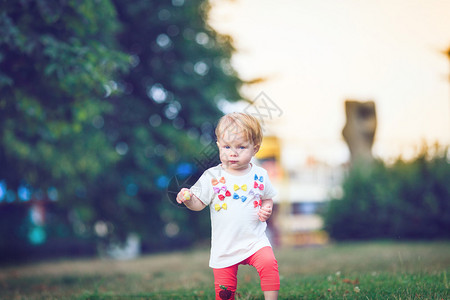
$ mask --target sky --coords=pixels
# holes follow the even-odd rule
[[[246,80],[263,77],[265,81],[256,85],[243,87],[242,94],[250,100],[255,99],[262,92],[282,110],[281,115],[273,118],[266,132],[276,135],[281,139],[283,147],[283,159],[294,165],[301,164],[310,156],[336,165],[349,160],[349,152],[341,134],[345,121],[344,100],[375,101],[378,124],[373,152],[375,156],[387,160],[401,155],[406,158],[413,156],[424,142],[450,145],[450,61],[444,52],[450,48],[450,1],[424,0],[324,0],[316,1],[294,0],[212,0],[213,7],[209,16],[209,22],[218,32],[231,35],[236,49],[231,63],[241,77]]]

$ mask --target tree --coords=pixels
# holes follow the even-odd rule
[[[242,82],[229,64],[233,50],[231,38],[219,34],[207,25],[208,2],[204,0],[187,1],[175,0],[170,2],[152,1],[23,0],[0,3],[0,182],[5,192],[0,197],[0,214],[6,218],[2,228],[7,232],[25,222],[23,210],[8,217],[10,205],[18,205],[21,198],[48,199],[47,233],[61,238],[71,236],[87,239],[99,238],[107,241],[124,238],[130,231],[140,234],[147,248],[161,248],[190,243],[200,231],[204,237],[209,233],[208,218],[196,218],[188,211],[177,208],[166,194],[172,177],[181,174],[183,180],[203,168],[201,152],[214,141],[213,124],[221,114],[218,101],[234,101],[241,98],[238,91]]]
[[[97,130],[95,120],[113,107],[104,98],[105,88],[120,72],[129,69],[129,56],[115,49],[115,33],[119,28],[114,7],[109,0],[95,1],[24,1],[0,1],[0,210],[1,220],[0,249],[3,259],[26,251],[26,246],[35,226],[30,220],[29,206],[38,203],[46,203],[47,209],[60,212],[47,218],[47,233],[58,232],[60,236],[73,236],[72,229],[68,216],[72,207],[77,207],[77,188],[82,183],[91,181],[100,175],[106,165],[118,160],[119,156],[101,131]]]
[[[176,206],[174,197],[168,198],[168,185],[177,173],[191,173],[202,168],[193,158],[203,160],[200,153],[214,141],[213,125],[221,114],[217,102],[224,99],[234,101],[241,98],[238,91],[241,82],[229,64],[233,50],[230,38],[219,34],[207,25],[208,2],[203,0],[189,1],[116,1],[115,3],[122,29],[118,39],[121,49],[132,56],[135,67],[118,82],[118,89],[125,95],[109,97],[116,109],[106,115],[104,130],[116,146],[123,149],[120,161],[110,167],[96,186],[97,190],[92,196],[97,206],[97,214],[91,221],[99,220],[116,225],[111,236],[123,236],[130,231],[139,233],[148,249],[170,247],[174,242],[178,245],[187,244],[199,237],[198,232],[204,237],[209,235],[209,218],[205,215],[198,216]],[[167,236],[166,225],[175,229]]]
[[[104,87],[117,71],[126,69],[129,61],[128,56],[118,51],[110,49],[113,44],[114,32],[118,29],[114,8],[109,1],[98,1],[95,5],[90,1],[42,1],[2,1],[0,5],[0,89],[0,120],[1,128],[0,161],[1,165],[0,178],[6,181],[9,189],[16,190],[23,183],[42,189],[57,186],[59,193],[71,193],[74,182],[92,178],[99,174],[101,166],[117,159],[117,155],[106,147],[107,143],[92,125],[92,120],[109,109],[111,105],[103,100]],[[94,7],[98,8],[101,13],[94,13]]]

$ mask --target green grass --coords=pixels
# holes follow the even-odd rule
[[[449,285],[450,267],[450,242],[412,243],[373,242],[369,243],[338,244],[317,248],[274,249],[278,260],[281,278],[280,299],[450,299]],[[208,267],[209,254],[207,249],[202,249],[175,253],[152,255],[129,261],[119,261],[95,259],[86,260],[64,260],[52,262],[45,262],[6,268],[0,268],[0,299],[214,299],[212,271]],[[238,275],[238,299],[263,299],[256,270],[248,266],[241,266]]]

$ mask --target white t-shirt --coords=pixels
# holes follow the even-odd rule
[[[191,189],[192,193],[200,199],[205,205],[209,205],[212,226],[211,247],[211,252],[209,266],[213,268],[223,268],[231,266],[242,261],[255,253],[260,249],[267,246],[271,246],[265,232],[267,226],[266,222],[261,222],[257,214],[261,203],[260,199],[272,199],[277,193],[271,184],[266,171],[262,168],[252,164],[251,170],[246,175],[236,176],[228,173],[220,165],[207,169]]]

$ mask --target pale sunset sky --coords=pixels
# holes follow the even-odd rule
[[[242,89],[243,95],[252,100],[262,91],[283,110],[282,116],[274,118],[268,131],[281,138],[283,147],[283,159],[295,165],[300,164],[309,156],[332,163],[341,163],[348,160],[350,154],[340,132],[345,124],[344,100],[349,99],[363,101],[374,100],[376,105],[378,124],[373,152],[375,156],[386,159],[402,155],[406,158],[414,153],[424,141],[450,145],[450,62],[444,52],[450,48],[450,0],[340,0],[319,0],[315,1],[297,0],[212,0],[213,8],[210,14],[210,23],[217,31],[232,35],[237,52],[233,57],[232,64],[242,78],[247,80],[260,77],[268,78],[265,82]]]

